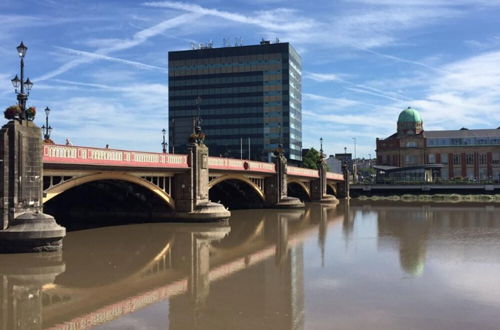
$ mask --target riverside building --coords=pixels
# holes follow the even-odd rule
[[[423,166],[439,168],[440,179],[465,178],[472,180],[487,180],[500,181],[500,127],[493,129],[472,129],[462,128],[458,130],[428,131],[424,130],[422,119],[419,112],[409,107],[400,113],[397,124],[397,132],[386,138],[376,140],[377,165],[418,169]]]
[[[176,153],[185,153],[187,140],[192,131],[193,119],[199,115],[206,138],[205,142],[209,147],[210,155],[268,161],[278,145],[282,144],[287,158],[293,163],[302,161],[301,68],[301,59],[290,43],[271,43],[263,40],[259,45],[214,48],[210,45],[191,50],[168,52],[169,80],[169,143]]]

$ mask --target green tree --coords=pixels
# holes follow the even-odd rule
[[[302,162],[303,167],[308,168],[314,169],[318,169],[317,164],[320,158],[320,152],[313,148],[310,148],[304,156]]]

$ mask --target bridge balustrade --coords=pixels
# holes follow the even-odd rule
[[[339,181],[344,181],[343,174],[331,172],[327,172],[327,179]]]
[[[209,157],[208,165],[210,169],[214,169],[236,171],[249,171],[254,172],[275,173],[275,167],[274,163],[269,163],[236,159],[216,157]]]
[[[78,164],[93,165],[123,166],[142,167],[173,168],[188,168],[187,155],[170,154],[147,152],[126,151],[114,149],[92,148],[75,146],[57,145],[44,145],[43,150],[43,159],[44,163]]]
[[[124,150],[61,145],[53,144],[45,144],[43,147],[43,163],[68,164],[117,166],[160,168],[188,168],[188,162],[187,155],[177,154],[171,154],[148,152],[128,151]],[[208,162],[209,169],[216,170],[268,173],[275,173],[275,164],[271,163],[238,159],[215,157],[209,157]],[[287,174],[293,176],[316,178],[320,177],[317,170],[291,166],[287,166]],[[343,174],[328,172],[327,179],[339,181],[343,181]]]
[[[314,178],[318,178],[319,176],[318,170],[289,166],[287,166],[287,174],[293,176],[310,177]]]

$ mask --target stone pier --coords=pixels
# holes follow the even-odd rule
[[[191,136],[188,146],[188,163],[190,167],[189,172],[176,174],[174,184],[174,190],[176,198],[176,209],[174,217],[176,220],[200,222],[207,221],[214,221],[228,219],[231,214],[222,204],[211,202],[209,199],[209,191],[208,184],[209,180],[208,165],[208,148],[204,143],[204,135],[201,131],[199,125]]]
[[[327,194],[327,176],[328,168],[325,159],[324,154],[322,148],[320,151],[320,157],[317,163],[319,178],[312,181],[310,186],[311,190],[311,201],[314,202],[324,203],[331,204],[337,204],[339,201],[335,196]]]
[[[25,120],[12,120],[0,129],[0,176],[1,180],[0,191],[2,219],[0,229],[0,252],[30,252],[53,251],[61,249],[62,245],[62,240],[66,232],[65,228],[58,225],[52,216],[42,213],[43,208],[42,187],[43,170],[42,157],[42,142],[40,129],[31,121]]]
[[[275,161],[276,175],[265,179],[264,183],[265,197],[266,195],[265,206],[271,208],[303,208],[305,204],[298,199],[298,198],[287,196],[287,161],[283,149],[279,147],[274,153],[275,157]]]

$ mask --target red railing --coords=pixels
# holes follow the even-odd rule
[[[172,168],[189,168],[188,164],[187,155],[179,154],[171,154],[148,152],[133,151],[114,149],[97,148],[51,144],[45,144],[43,147],[43,162],[50,164],[70,164],[91,165],[112,166],[135,167]],[[275,167],[274,163],[270,163],[237,159],[216,157],[209,157],[208,162],[209,169],[216,170],[249,172],[268,173],[275,173]],[[291,166],[287,166],[287,174],[293,176],[319,178],[318,171],[310,169]],[[344,177],[340,174],[328,172],[327,179],[342,181]]]
[[[238,171],[258,172],[271,173],[275,173],[275,167],[274,163],[268,163],[264,162],[252,161],[237,159],[226,158],[216,157],[209,157],[209,169],[219,170]]]
[[[43,159],[44,163],[68,164],[97,165],[139,167],[174,168],[188,168],[187,155],[169,154],[148,152],[128,151],[115,149],[93,148],[76,146],[56,145],[49,145],[47,144],[43,146]]]

